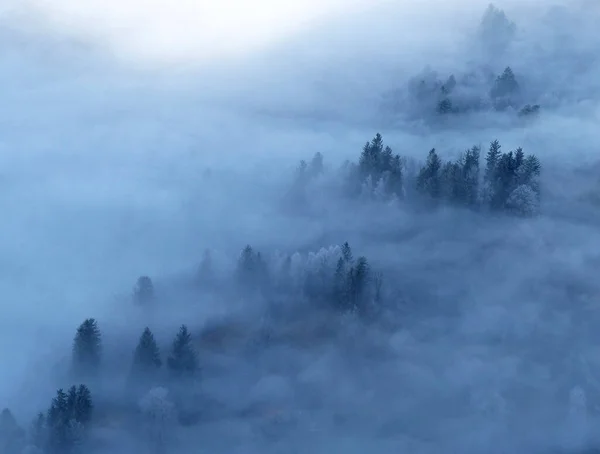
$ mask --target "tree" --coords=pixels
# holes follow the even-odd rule
[[[480,147],[474,146],[465,152],[462,163],[462,173],[464,184],[464,190],[465,202],[467,206],[473,207],[477,205],[479,193],[480,157]]]
[[[509,106],[513,105],[512,97],[518,93],[519,89],[519,84],[517,83],[515,75],[510,67],[506,67],[503,73],[497,77],[490,91],[490,96],[494,102],[497,109],[501,110]]]
[[[5,453],[20,452],[25,445],[25,432],[18,424],[11,411],[6,407],[0,414],[0,452]]]
[[[486,156],[486,165],[484,177],[485,182],[491,183],[495,180],[497,163],[501,155],[501,146],[498,140],[493,140],[490,144],[488,152]]]
[[[348,242],[344,242],[341,248],[342,257],[345,263],[351,263],[353,259],[353,256],[351,248]]]
[[[430,150],[425,166],[420,171],[417,177],[417,189],[422,193],[434,199],[438,199],[441,195],[442,191],[440,173],[442,166],[442,162],[434,149]]]
[[[92,421],[93,405],[91,393],[88,387],[81,383],[77,388],[75,402],[72,411],[72,419],[76,421],[85,427]]]
[[[169,433],[176,419],[175,410],[175,406],[168,398],[168,390],[162,387],[158,387],[150,390],[147,395],[140,400],[139,406],[143,414],[149,441],[153,451],[158,454],[164,452]]]
[[[78,328],[74,339],[72,356],[73,366],[76,371],[82,373],[89,373],[96,372],[99,367],[101,359],[101,334],[95,319],[89,318],[84,321]]]
[[[151,278],[147,276],[140,276],[137,280],[134,288],[133,295],[134,302],[141,305],[145,305],[153,302],[155,297],[154,288]]]
[[[157,371],[161,367],[162,363],[159,349],[153,334],[147,326],[141,336],[134,352],[132,368],[132,374],[134,379],[138,380],[142,380],[146,378],[152,378]]]
[[[56,395],[53,399],[46,418],[48,434],[47,444],[49,451],[59,453],[68,451],[72,446],[69,429],[70,413],[68,403],[68,396],[62,389],[58,389]]]
[[[186,325],[181,325],[180,329],[173,342],[171,353],[167,362],[168,367],[172,374],[177,377],[193,377],[199,368],[197,355],[192,344],[192,339],[190,334]]]
[[[44,413],[40,412],[33,421],[31,425],[30,434],[30,443],[38,448],[42,449],[46,446],[47,442],[47,430],[46,417]]]
[[[347,290],[346,267],[347,260],[342,257],[340,257],[337,262],[334,276],[333,297],[335,303],[337,307],[341,308],[346,306],[347,302],[348,294]]]
[[[514,38],[516,31],[516,26],[513,22],[509,20],[504,11],[497,8],[492,4],[489,4],[482,18],[479,29],[479,37],[484,48],[489,54],[495,56],[500,54],[505,51]]]
[[[237,279],[240,284],[247,288],[263,288],[267,283],[268,270],[260,252],[255,252],[251,246],[247,245],[242,251],[238,260],[237,269]]]
[[[356,263],[348,272],[348,282],[350,302],[350,309],[355,310],[353,309],[363,310],[364,297],[369,277],[369,266],[366,258],[361,256],[357,259]]]
[[[532,216],[538,213],[539,209],[539,200],[536,194],[530,186],[523,184],[516,187],[510,194],[506,203],[508,210],[517,215],[522,216]]]
[[[210,249],[205,249],[203,255],[200,265],[198,269],[198,282],[203,285],[206,285],[212,283],[214,279],[214,274],[212,257]]]
[[[322,174],[324,170],[323,161],[323,157],[322,153],[318,152],[317,151],[310,162],[309,171],[311,178],[313,178],[317,177]]]

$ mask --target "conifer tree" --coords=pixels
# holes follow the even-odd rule
[[[344,242],[344,243],[341,248],[342,256],[343,259],[345,263],[351,263],[353,260],[353,256],[351,248],[348,242]]]
[[[350,309],[354,309],[363,310],[363,303],[369,277],[369,266],[366,258],[361,256],[356,260],[356,264],[348,270],[349,297]]]
[[[311,178],[314,178],[322,174],[324,170],[323,161],[323,157],[322,153],[318,152],[317,151],[310,162],[309,171]]]
[[[191,336],[186,325],[182,325],[173,342],[171,353],[168,359],[167,365],[172,374],[177,377],[193,377],[199,368],[197,355],[192,344]]]
[[[480,147],[474,145],[471,149],[466,151],[463,160],[462,170],[464,183],[465,202],[467,206],[474,207],[478,202],[479,193],[480,155]]]
[[[417,177],[417,189],[422,193],[427,195],[433,199],[438,199],[441,195],[442,191],[441,182],[441,176],[442,164],[441,160],[434,149],[431,149],[428,156],[425,166],[420,171]]]
[[[342,257],[340,257],[337,262],[335,271],[334,276],[334,284],[333,291],[334,301],[337,307],[341,308],[345,306],[348,297],[346,275],[346,265],[347,261]]]
[[[495,179],[496,173],[496,167],[501,155],[501,146],[498,140],[495,140],[490,143],[490,146],[488,152],[486,156],[486,165],[484,177],[484,181],[490,184],[493,184]]]
[[[69,435],[69,423],[70,419],[67,396],[62,389],[58,389],[56,395],[53,399],[46,418],[48,433],[47,444],[50,452],[55,453],[67,452],[71,446],[71,441]]]
[[[31,425],[30,436],[30,442],[40,450],[46,446],[47,442],[47,430],[46,417],[44,413],[40,412],[33,421]]]
[[[89,318],[84,321],[78,328],[74,340],[72,358],[74,370],[80,373],[91,373],[97,371],[99,367],[101,359],[101,334],[95,319]]]
[[[198,283],[201,285],[207,285],[211,284],[214,280],[214,273],[212,257],[210,249],[205,249],[203,255],[201,262],[198,268]]]
[[[91,393],[88,387],[84,384],[80,384],[77,389],[76,399],[74,408],[73,412],[75,420],[80,423],[85,427],[92,420],[93,405]]]
[[[141,336],[134,352],[132,371],[135,379],[140,379],[144,376],[149,378],[161,367],[162,363],[159,349],[153,334],[147,326]]]
[[[140,276],[137,280],[134,288],[133,295],[134,302],[141,305],[146,305],[154,301],[155,296],[153,283],[150,277],[146,276]]]

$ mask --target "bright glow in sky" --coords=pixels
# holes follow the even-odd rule
[[[359,4],[364,4],[365,0],[122,0],[30,0],[31,4],[48,14],[53,23],[78,32],[91,33],[109,41],[119,52],[133,53],[141,57],[164,58],[210,57],[218,55],[247,52],[301,28],[311,21],[329,14],[345,12]]]

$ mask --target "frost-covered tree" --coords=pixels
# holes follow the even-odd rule
[[[351,263],[353,260],[353,255],[352,250],[348,242],[344,242],[342,246],[341,247],[341,251],[342,257],[345,263]]]
[[[149,304],[153,302],[155,297],[154,286],[152,281],[150,277],[146,276],[140,276],[137,280],[133,292],[133,298],[134,302],[141,305],[145,305]]]
[[[101,334],[95,319],[89,318],[84,321],[78,328],[73,342],[72,361],[73,368],[76,373],[89,374],[97,372],[100,365],[102,348],[101,341]]]
[[[173,376],[180,378],[186,377],[187,378],[193,377],[197,372],[199,368],[197,354],[193,346],[191,336],[186,325],[182,325],[173,342],[171,352],[168,358],[167,364],[168,368]]]
[[[513,213],[520,216],[533,216],[539,212],[539,200],[538,196],[530,186],[525,184],[523,184],[516,187],[510,194],[507,200],[506,205],[508,210]]]
[[[176,413],[175,406],[168,397],[168,390],[161,387],[157,387],[150,390],[139,402],[139,407],[142,413],[147,434],[147,439],[150,444],[152,451],[157,454],[165,452],[166,446],[168,439],[176,420]]]

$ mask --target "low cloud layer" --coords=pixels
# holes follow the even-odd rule
[[[144,51],[126,58],[116,34],[80,33],[95,12],[80,5],[66,17],[64,5],[53,4],[49,21],[24,9],[1,29],[2,82],[7,91],[0,112],[0,207],[4,214],[0,240],[0,367],[0,406],[11,410],[2,416],[0,438],[9,454],[37,444],[49,452],[68,452],[35,438],[29,427],[36,414],[48,410],[57,389],[85,383],[95,404],[91,421],[78,406],[68,426],[91,451],[114,452],[163,449],[167,452],[440,452],[583,452],[596,447],[600,372],[596,351],[598,232],[599,64],[595,28],[600,12],[593,2],[513,2],[499,3],[485,24],[486,2],[431,2],[418,6],[382,4],[312,17],[299,28],[241,56],[199,59],[192,45],[186,58],[167,64]],[[485,198],[486,153],[496,138],[503,152],[534,154],[542,165],[539,181],[524,180],[522,167],[504,190],[519,182],[539,190],[532,213],[516,210],[509,193],[492,203]],[[440,197],[423,171],[432,147],[447,169],[471,147],[481,147],[477,197],[470,203],[443,174]],[[101,363],[92,366],[71,350],[78,325],[93,317],[101,333]],[[364,145],[379,132],[402,166],[402,181],[389,179],[395,168],[366,165]],[[199,365],[199,374],[186,379],[172,341],[185,323]],[[154,337],[161,366],[154,375],[133,373],[148,357],[133,353],[146,325]],[[161,21],[158,2],[145,9],[150,23],[138,37],[187,13],[183,6]],[[137,27],[143,15],[132,5],[126,15]],[[186,27],[168,39],[191,42]],[[360,259],[363,255],[369,268],[362,288]],[[80,336],[80,346],[93,340],[92,330]],[[123,12],[108,8],[107,24]],[[353,259],[344,259],[344,242],[350,245]],[[85,362],[95,373],[76,368]]]

